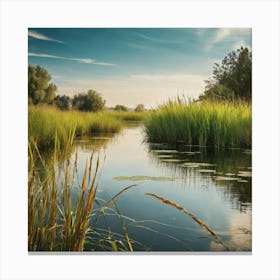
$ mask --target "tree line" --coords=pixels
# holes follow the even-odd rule
[[[91,89],[86,92],[88,93],[80,93],[76,94],[72,97],[65,95],[57,95],[56,92],[58,88],[55,84],[50,82],[51,80],[51,76],[46,69],[45,69],[39,65],[35,67],[30,65],[28,67],[28,104],[31,105],[46,104],[55,106],[61,110],[66,110],[75,109],[81,111],[89,111],[96,112],[104,110],[106,101],[102,97],[101,93]],[[116,105],[113,109],[117,111],[129,111],[129,108],[123,105]],[[141,112],[145,110],[144,104],[138,104],[135,109],[136,112]]]
[[[201,101],[206,100],[225,101],[243,100],[251,102],[252,98],[252,54],[247,47],[242,47],[234,51],[233,51],[226,55],[220,64],[216,63],[213,68],[213,74],[209,79],[205,81],[206,85],[203,93],[199,96],[198,100]],[[72,98],[66,95],[57,95],[57,86],[53,83],[51,83],[51,76],[46,69],[38,65],[36,67],[29,65],[28,68],[28,100],[29,104],[37,105],[38,104],[47,104],[54,105],[62,110],[76,109],[82,111],[91,111],[96,112],[104,110],[105,106],[105,101],[100,93],[91,89],[86,92],[88,93],[79,93],[75,95]],[[130,110],[126,106],[118,104],[112,109],[119,111],[126,111]],[[144,104],[138,104],[135,109],[135,111],[140,112],[145,110]]]
[[[250,102],[252,101],[252,53],[247,47],[242,47],[236,50],[238,51],[233,51],[226,55],[220,64],[216,63],[213,68],[213,75],[209,79],[205,81],[206,84],[205,89],[203,94],[199,96],[199,100],[213,100],[217,101],[228,100],[235,101],[233,100],[239,99],[244,100]]]

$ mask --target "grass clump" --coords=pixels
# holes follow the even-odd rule
[[[230,146],[247,147],[251,147],[252,121],[252,111],[251,104],[240,101],[234,103],[230,102],[191,102],[187,103],[179,99],[176,101],[170,101],[163,105],[149,115],[145,123],[145,130],[148,142],[163,142],[171,144],[182,143],[190,145],[205,145],[214,146],[219,149]]]
[[[122,250],[129,251],[133,251],[133,247],[134,241],[129,238],[126,226],[119,211],[118,214],[122,222],[123,234],[117,234],[117,240],[112,239],[113,233],[109,230],[103,229],[102,235],[96,226],[98,221],[104,214],[104,210],[115,204],[115,199],[124,192],[136,185],[129,186],[123,189],[110,200],[102,205],[102,201],[97,200],[97,193],[100,164],[99,155],[95,164],[92,155],[84,170],[81,182],[77,182],[78,174],[78,158],[77,151],[74,160],[68,157],[63,164],[59,164],[58,138],[55,136],[55,147],[53,152],[51,164],[46,164],[43,159],[35,142],[29,142],[28,159],[28,251],[63,251],[106,250],[117,251]],[[68,139],[69,147],[72,145],[71,139]]]
[[[37,143],[38,147],[43,148],[54,147],[55,132],[57,135],[58,140],[61,146],[63,146],[67,143],[69,131],[75,129],[75,136],[89,135],[89,134],[105,132],[117,132],[121,129],[122,125],[121,121],[115,118],[106,112],[102,113],[96,113],[72,111],[61,111],[53,107],[47,106],[29,106],[28,113],[28,139]]]

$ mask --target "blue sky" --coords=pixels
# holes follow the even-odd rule
[[[187,97],[196,97],[203,92],[205,81],[212,74],[212,68],[215,62],[220,62],[225,55],[241,46],[251,47],[251,29],[242,28],[133,28],[28,28],[28,64],[33,65],[41,65],[49,71],[52,77],[52,81],[58,86],[58,94],[65,94],[71,96],[77,93],[85,92],[89,89],[94,89],[100,92],[106,101],[106,106],[114,106],[119,103],[133,108],[140,103],[145,104],[147,108],[154,107],[171,98],[183,94]]]

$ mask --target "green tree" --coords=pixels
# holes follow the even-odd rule
[[[53,99],[54,101],[56,90],[57,92],[57,86],[52,83],[50,83],[51,77],[47,70],[40,66],[32,67],[34,66],[29,65],[28,68],[28,96],[29,104],[47,103],[51,103]]]
[[[101,94],[94,90],[88,90],[87,94],[85,93],[81,93],[74,96],[72,103],[74,108],[75,108],[82,111],[92,111],[94,112],[101,111],[104,109],[105,105],[105,101],[102,97]]]
[[[114,109],[114,110],[119,111],[128,111],[128,108],[126,106],[122,105],[116,105]]]
[[[142,112],[146,109],[145,108],[144,104],[138,104],[135,109],[136,112]]]
[[[209,80],[205,81],[206,83],[204,94],[200,96],[199,100],[208,99],[214,99],[218,100],[239,98],[244,100],[251,101],[252,97],[252,55],[251,51],[247,48],[242,47],[236,51],[231,52],[222,60],[221,64],[216,63],[213,68],[213,76]]]
[[[54,98],[54,104],[61,110],[69,110],[71,107],[71,98],[69,96],[63,95],[62,96],[58,95]]]
[[[206,87],[205,94],[200,96],[200,100],[220,100],[218,101],[227,100],[233,100],[235,96],[234,92],[227,87],[222,84],[208,84]]]
[[[44,100],[46,103],[50,103],[54,100],[56,96],[57,86],[54,84],[53,83],[49,84],[49,85],[45,91],[45,96]]]

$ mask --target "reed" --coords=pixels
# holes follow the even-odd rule
[[[28,112],[28,139],[37,143],[38,147],[42,149],[54,146],[55,132],[57,132],[57,135],[60,145],[63,146],[67,143],[69,131],[75,129],[75,136],[89,135],[90,134],[97,133],[118,132],[122,126],[122,122],[113,116],[105,112],[103,113],[95,113],[74,111],[61,111],[53,107],[47,106],[30,106]]]
[[[251,147],[252,125],[252,109],[250,104],[240,101],[234,103],[226,102],[222,103],[208,102],[186,102],[179,99],[175,101],[170,101],[163,105],[149,115],[145,123],[145,129],[147,141],[152,142],[163,142],[171,144],[181,143],[190,145],[213,146],[219,149],[223,149],[228,146],[233,147]]]
[[[98,220],[103,214],[105,209],[116,204],[116,198],[124,192],[133,187],[133,186],[126,187],[118,193],[108,202],[101,205],[96,196],[98,185],[98,176],[100,168],[100,160],[98,155],[95,163],[92,155],[84,170],[82,182],[78,183],[76,180],[78,176],[78,156],[76,151],[75,159],[67,158],[62,165],[58,160],[59,155],[57,134],[55,132],[55,145],[52,157],[52,162],[49,166],[44,161],[35,142],[29,142],[28,151],[28,162],[29,166],[28,175],[28,247],[29,251],[84,251],[86,243],[90,243],[90,250],[95,250],[99,248],[98,242],[92,242],[98,235],[95,227]],[[134,241],[129,238],[128,232],[123,219],[121,219],[123,226],[123,233],[122,240],[118,235],[118,240],[114,240],[110,231],[105,230],[102,236],[103,243],[110,244],[111,250],[128,250],[133,251],[133,245]],[[71,131],[67,142],[70,150],[73,140],[74,131]],[[46,169],[45,176],[42,176],[42,169]],[[63,154],[68,155],[67,150]],[[121,218],[119,211],[117,216]],[[121,241],[121,246],[117,245]]]
[[[145,194],[155,198],[166,204],[175,208],[187,215],[191,217],[194,221],[206,231],[219,243],[228,251],[229,251],[229,247],[220,239],[214,231],[199,218],[195,215],[180,205],[163,197],[153,193],[145,193]]]

